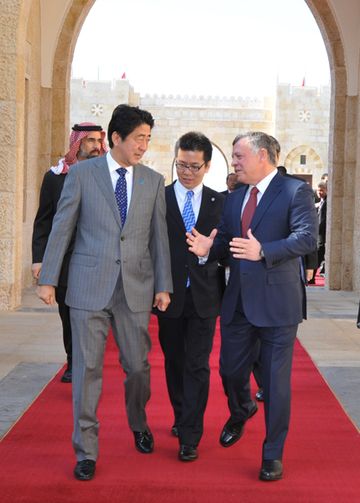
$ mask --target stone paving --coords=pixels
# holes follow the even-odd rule
[[[0,311],[0,439],[23,413],[65,362],[65,356],[62,344],[61,326],[56,307],[48,308],[36,297],[34,287],[24,291],[22,306],[18,310],[10,312]],[[358,295],[352,292],[332,291],[319,287],[308,287],[308,320],[300,325],[298,337],[358,430],[360,429],[360,330],[355,326],[358,307]]]

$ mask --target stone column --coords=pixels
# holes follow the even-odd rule
[[[19,23],[20,11],[22,1],[2,0],[0,6],[0,112],[2,124],[2,146],[0,150],[0,310],[11,309],[18,305],[21,297],[21,272],[22,218],[23,197],[22,193],[23,181],[23,114],[24,92],[24,50],[19,49],[18,41],[23,33],[24,27]]]

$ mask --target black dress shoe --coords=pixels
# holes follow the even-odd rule
[[[181,443],[178,455],[179,460],[186,462],[196,460],[198,457],[198,453],[196,447],[190,445],[182,444]]]
[[[246,419],[249,419],[255,415],[258,410],[258,407],[255,401],[252,401],[252,406],[248,414],[248,418]]]
[[[74,474],[75,478],[82,481],[86,481],[90,480],[94,477],[96,466],[96,462],[92,460],[86,459],[85,460],[79,461],[76,465],[74,470]]]
[[[236,443],[240,439],[243,434],[244,430],[244,422],[235,423],[231,424],[231,420],[230,418],[224,426],[219,439],[220,444],[224,447],[229,447]]]
[[[275,481],[281,479],[283,474],[283,466],[281,460],[263,460],[262,465],[259,476],[259,479],[265,481]]]
[[[134,431],[135,445],[136,449],[140,452],[145,454],[153,452],[154,446],[154,442],[152,434],[150,431],[138,432]]]
[[[230,447],[240,439],[243,434],[245,421],[238,422],[236,423],[232,422],[230,418],[224,426],[219,439],[220,444],[224,447]],[[248,419],[250,419],[258,410],[257,404],[253,400],[252,406],[248,414]]]
[[[72,368],[68,366],[61,378],[61,382],[66,383],[71,383],[72,381]]]
[[[262,388],[259,388],[255,395],[256,400],[260,402],[263,402],[264,400],[264,392]]]
[[[176,425],[173,425],[171,429],[171,434],[175,437],[179,437],[179,433],[178,428]]]

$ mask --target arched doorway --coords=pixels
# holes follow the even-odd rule
[[[290,174],[299,175],[307,175],[307,181],[311,181],[312,188],[319,181],[324,171],[323,163],[318,153],[313,148],[306,145],[300,145],[287,154],[284,161],[284,165]]]

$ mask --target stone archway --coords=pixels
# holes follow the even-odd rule
[[[356,167],[356,148],[347,149],[349,140],[356,137],[357,129],[354,112],[358,107],[358,96],[351,97],[347,96],[347,76],[343,46],[338,26],[327,0],[305,0],[312,12],[322,34],[329,58],[331,74],[330,130],[329,141],[329,179],[327,221],[328,233],[326,259],[329,265],[327,269],[327,285],[332,289],[352,290],[355,286],[359,290],[359,278],[353,282],[354,270],[359,271],[360,266],[358,257],[353,254],[354,239],[354,214],[355,202],[354,183]]]
[[[319,181],[323,173],[324,169],[323,163],[318,153],[311,147],[307,145],[300,145],[289,152],[285,158],[284,164],[290,174],[307,174],[312,175],[315,181]],[[302,157],[305,157],[305,162],[302,162]]]
[[[82,26],[95,0],[73,0],[69,9],[60,33],[54,59],[54,63],[52,85],[52,100],[51,139],[52,150],[51,151],[51,161],[56,161],[66,150],[68,138],[69,111],[70,105],[70,80],[71,66],[76,42]]]

